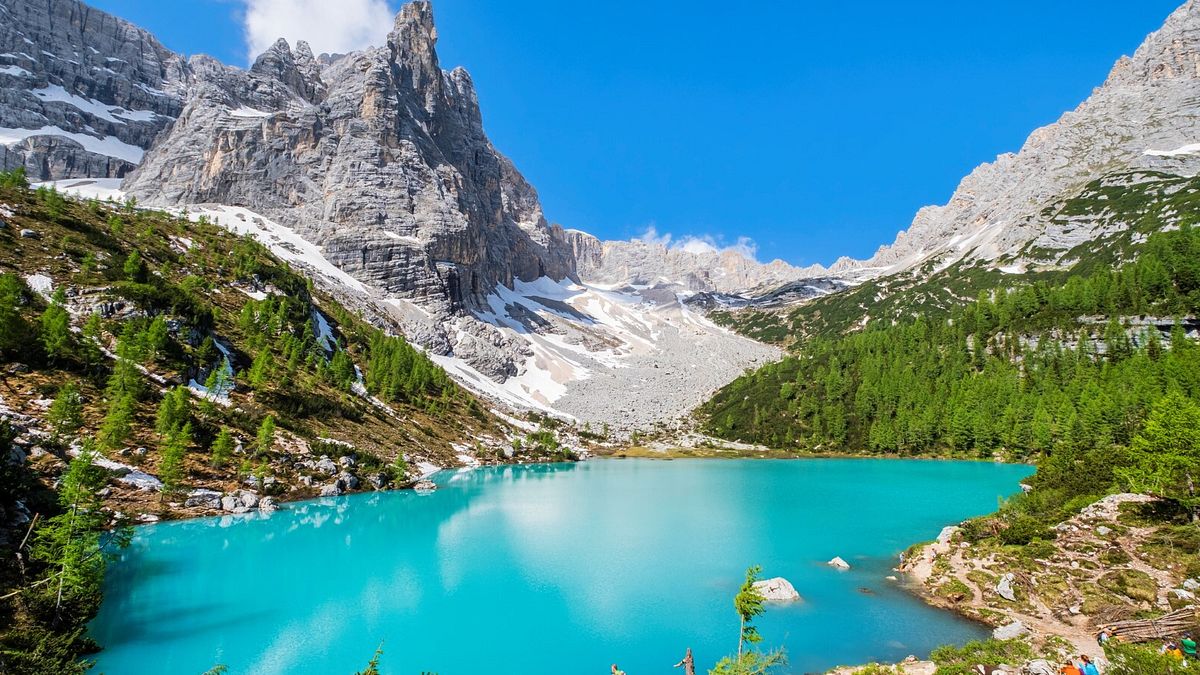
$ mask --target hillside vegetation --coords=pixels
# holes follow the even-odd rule
[[[1200,177],[1186,177],[1145,170],[1116,172],[1093,180],[1077,192],[1044,207],[1037,220],[1047,230],[1069,234],[1084,227],[1093,234],[1078,245],[1066,250],[1039,249],[1031,243],[1017,254],[986,263],[968,259],[945,265],[935,258],[905,272],[866,281],[858,286],[782,311],[747,310],[711,312],[710,319],[757,340],[794,347],[802,346],[809,338],[830,338],[848,334],[868,326],[885,326],[922,316],[933,321],[947,318],[984,292],[1000,287],[1038,283],[1055,285],[1077,276],[1130,262],[1148,236],[1166,228],[1200,224]]]
[[[273,501],[408,484],[418,476],[417,462],[453,466],[466,451],[487,462],[512,457],[514,432],[414,347],[360,319],[253,240],[239,238],[214,225],[122,203],[71,200],[49,188],[30,189],[19,171],[0,176],[0,501],[0,672],[63,674],[82,670],[75,657],[93,648],[82,629],[99,606],[105,561],[128,539],[128,524],[186,515],[274,508]],[[559,459],[570,456],[555,442],[522,444],[513,461]]]
[[[913,455],[950,452],[985,457],[1001,451],[1013,459],[1046,453],[1063,444],[1074,447],[1129,443],[1153,404],[1172,390],[1194,397],[1200,392],[1200,349],[1187,337],[1183,320],[1200,306],[1200,232],[1190,227],[1152,236],[1137,261],[1115,270],[1101,269],[1054,286],[1043,282],[985,294],[944,321],[920,317],[895,325],[874,327],[840,338],[812,338],[792,356],[735,380],[704,407],[707,431],[721,437],[771,446]]]

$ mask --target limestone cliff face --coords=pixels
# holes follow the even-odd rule
[[[573,256],[560,228],[547,225],[535,190],[486,138],[474,85],[465,70],[441,71],[435,50],[436,33],[430,3],[421,1],[404,6],[385,45],[333,58],[315,59],[305,43],[291,47],[281,39],[246,71],[224,66],[204,56],[189,60],[190,84],[182,114],[124,186],[145,203],[167,205],[218,203],[249,207],[293,228],[322,249],[329,260],[361,280],[388,293],[417,300],[441,313],[476,308],[496,286],[546,276],[560,280],[574,274]]]
[[[6,170],[23,166],[33,180],[85,177],[122,177],[133,169],[156,137],[179,114],[186,63],[144,30],[74,0],[0,0],[0,168]]]
[[[1103,174],[1124,169],[1156,169],[1174,173],[1195,173],[1200,166],[1200,144],[1200,126],[1200,1],[1188,0],[1129,58],[1119,59],[1107,81],[1076,109],[1063,115],[1057,122],[1032,133],[1018,154],[1004,154],[965,177],[947,205],[921,209],[908,229],[866,261],[840,260],[832,271],[846,275],[884,274],[914,268],[932,259],[944,264],[958,260],[1025,262],[1032,251],[1063,252],[1103,234],[1085,225],[1057,226],[1043,218],[1042,209]]]

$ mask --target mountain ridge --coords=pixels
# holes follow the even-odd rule
[[[1188,0],[1168,17],[1161,28],[1148,36],[1131,57],[1120,57],[1104,83],[1074,110],[1064,113],[1057,121],[1033,131],[1018,152],[1001,154],[994,161],[981,164],[963,179],[947,204],[920,208],[911,226],[865,261],[842,258],[829,269],[835,275],[873,278],[911,270],[931,260],[944,266],[960,260],[1013,269],[1035,264],[1062,264],[1055,252],[1062,253],[1097,234],[1088,229],[1056,230],[1039,218],[1042,208],[1101,175],[1117,169],[1141,168],[1191,174],[1200,168],[1196,153],[1185,149],[1200,139],[1200,107],[1188,105],[1200,92],[1200,3]],[[1029,249],[1039,249],[1044,255],[1030,255]]]

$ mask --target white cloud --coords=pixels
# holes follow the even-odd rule
[[[655,225],[651,223],[643,234],[637,237],[633,237],[633,241],[649,244],[656,244],[669,247],[672,239],[672,235],[668,233],[660,236],[658,233]]]
[[[244,27],[246,46],[251,61],[282,37],[294,46],[299,39],[307,41],[315,54],[328,53],[344,53],[374,45],[382,45],[392,26],[393,13],[385,0],[245,0]]]
[[[642,235],[634,237],[633,241],[651,244],[657,244],[675,250],[679,250],[697,255],[717,254],[729,251],[735,252],[750,260],[756,260],[757,244],[749,237],[738,237],[734,244],[727,245],[723,243],[723,238],[710,235],[685,235],[676,239],[671,233],[659,233],[655,225],[651,223]]]

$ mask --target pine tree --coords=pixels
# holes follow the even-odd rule
[[[100,446],[105,449],[112,450],[120,448],[131,436],[133,432],[133,425],[136,412],[136,400],[130,395],[121,395],[111,401],[109,409],[101,425],[98,436]]]
[[[67,382],[60,387],[56,397],[47,413],[47,421],[57,436],[64,437],[76,433],[83,425],[83,411],[82,398],[77,387],[72,382]]]
[[[204,385],[210,396],[218,398],[223,398],[228,397],[229,393],[233,390],[234,384],[228,373],[232,369],[226,357],[218,366],[212,368],[206,380]]]
[[[1138,436],[1134,438],[1132,448],[1138,455],[1138,461],[1133,467],[1119,470],[1118,475],[1132,490],[1154,494],[1177,502],[1191,511],[1194,519],[1200,520],[1200,496],[1197,485],[1200,481],[1200,404],[1175,390],[1155,405]]]
[[[123,266],[123,272],[127,280],[134,282],[141,283],[145,282],[147,275],[146,266],[139,251],[135,249],[127,256]]]
[[[268,382],[272,374],[271,370],[272,357],[268,349],[262,349],[254,359],[247,374],[247,380],[251,387],[257,390],[261,389],[266,382]]]
[[[41,340],[47,355],[52,362],[59,362],[70,357],[73,350],[74,337],[70,330],[70,317],[64,306],[65,300],[65,292],[60,288],[54,292],[50,304],[41,317]]]
[[[170,339],[168,327],[164,318],[161,315],[154,318],[150,323],[143,335],[143,340],[142,340],[147,362],[152,362],[156,360],[167,345]]]
[[[20,312],[21,308],[25,303],[27,295],[27,288],[24,282],[17,275],[10,273],[0,274],[0,355],[6,352],[14,353],[23,348],[28,335],[28,328]]]
[[[213,443],[211,449],[212,463],[214,467],[220,468],[227,464],[231,459],[234,447],[233,439],[229,430],[223,427],[219,432]]]
[[[155,430],[161,437],[165,438],[171,435],[184,425],[189,422],[191,413],[191,403],[188,390],[182,386],[177,386],[165,394],[159,406],[156,417]]]
[[[192,430],[190,422],[181,427],[174,429],[167,438],[161,449],[161,459],[158,470],[160,479],[163,484],[160,498],[176,494],[181,490],[184,473],[184,460],[187,448],[192,443]]]
[[[272,449],[274,445],[276,425],[273,416],[267,415],[263,420],[257,433],[256,440],[256,454],[262,454],[268,452]]]
[[[30,557],[49,566],[55,573],[48,579],[54,583],[39,587],[47,600],[53,602],[55,619],[67,625],[81,624],[98,608],[105,565],[113,549],[128,544],[128,530],[119,528],[106,535],[101,534],[109,527],[109,516],[98,493],[105,484],[107,473],[95,464],[97,455],[89,443],[85,442],[81,451],[70,463],[59,484],[58,500],[63,512],[48,519],[36,530]]]
[[[740,620],[739,642],[736,657],[725,657],[710,671],[710,675],[762,675],[785,663],[786,659],[782,649],[764,653],[749,648],[761,642],[761,636],[752,622],[765,611],[765,599],[754,585],[759,579],[761,568],[755,565],[747,570],[745,581],[734,599],[734,606]]]

